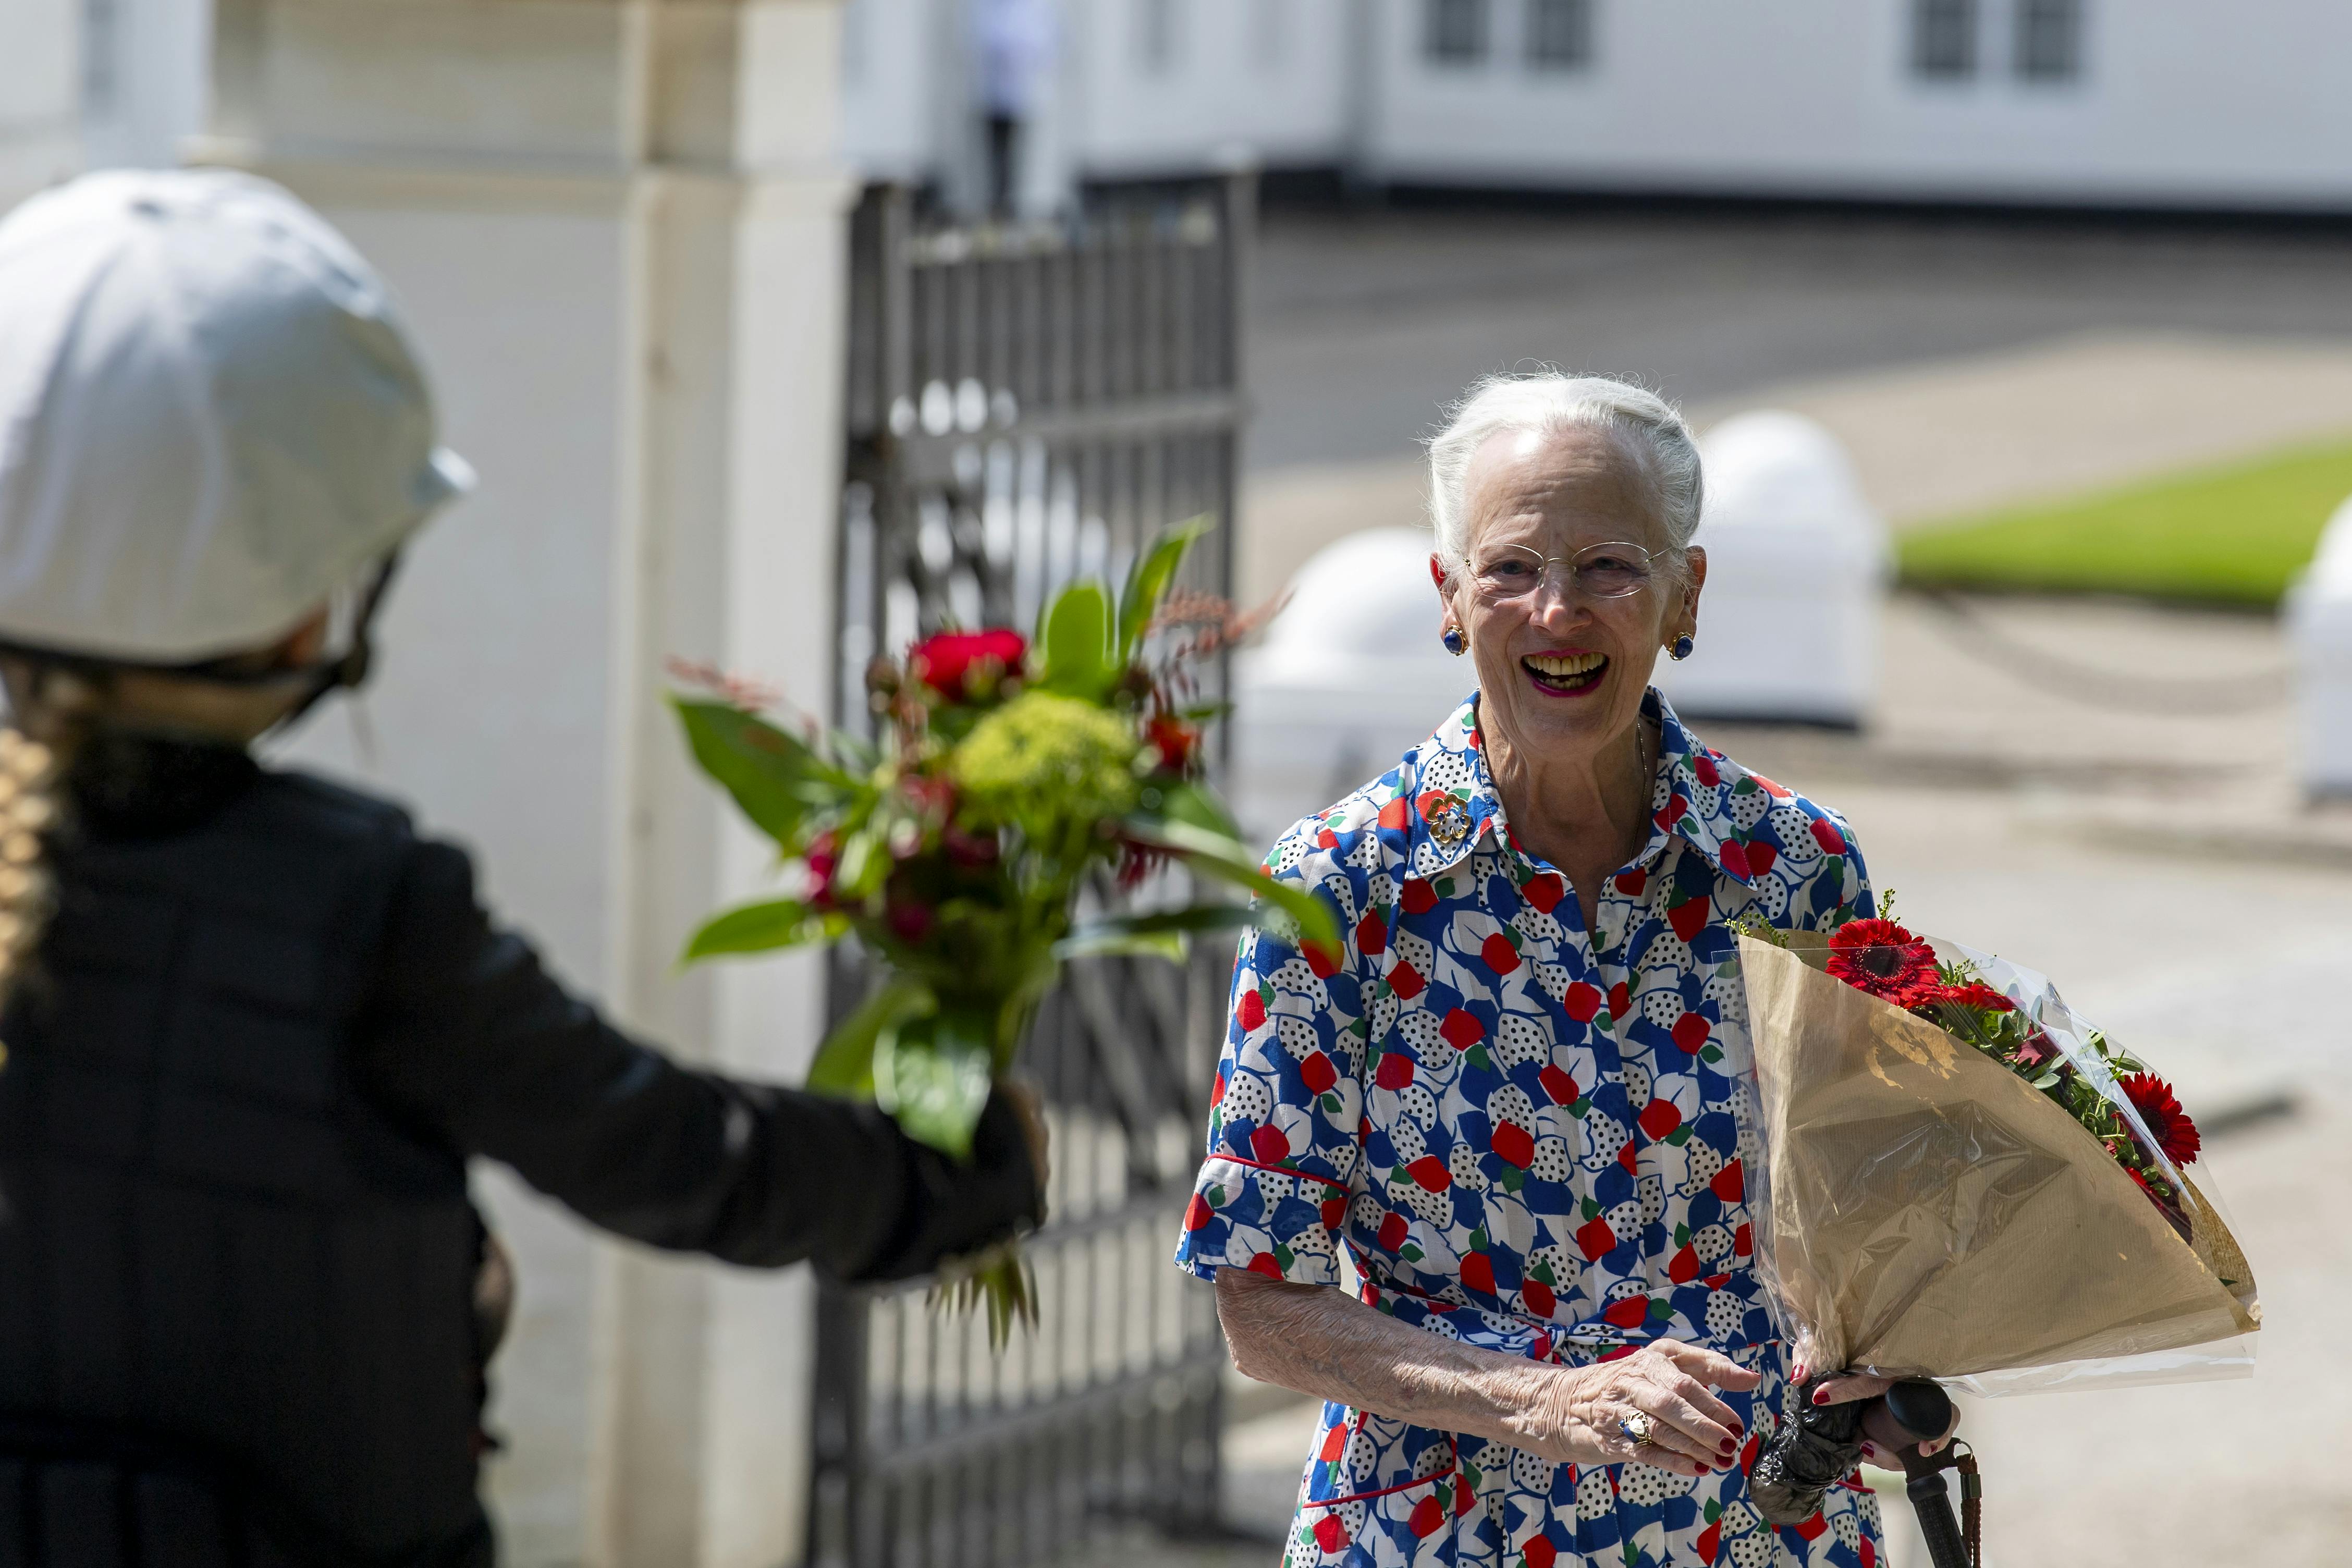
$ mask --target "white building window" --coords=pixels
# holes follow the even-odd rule
[[[1488,0],[1425,0],[1424,57],[1431,62],[1445,66],[1476,65],[1486,61],[1488,47]]]
[[[1977,71],[1979,17],[1975,0],[1913,0],[1911,63],[1914,75],[1929,80],[1958,80],[1973,77]]]
[[[2014,28],[2014,66],[2016,76],[2030,82],[2065,82],[2078,79],[2082,73],[2083,14],[2080,0],[2018,0]]]
[[[1527,58],[1531,68],[1546,71],[1586,69],[1592,64],[1592,0],[1527,0]]]
[[[1138,37],[1138,57],[1143,75],[1164,76],[1172,73],[1180,61],[1182,41],[1181,0],[1134,0]]]

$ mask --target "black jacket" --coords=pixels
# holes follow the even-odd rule
[[[1034,1216],[1038,1195],[1014,1114],[992,1104],[971,1168],[955,1168],[874,1110],[690,1069],[622,1035],[549,976],[529,946],[480,908],[464,853],[419,837],[394,806],[297,773],[263,771],[240,753],[142,742],[87,758],[75,781],[80,832],[56,853],[59,899],[37,971],[6,1011],[0,1110],[0,1563],[291,1563],[487,1564],[494,1552],[474,1489],[482,1345],[471,1299],[485,1240],[465,1189],[468,1158],[493,1157],[599,1226],[648,1244],[758,1266],[811,1259],[847,1279],[903,1277]]]

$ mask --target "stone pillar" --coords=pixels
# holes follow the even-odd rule
[[[295,749],[411,802],[424,824],[477,849],[489,901],[616,1017],[675,1051],[750,1075],[796,1080],[822,1024],[818,969],[804,956],[677,976],[671,960],[700,916],[763,885],[766,858],[689,769],[662,701],[666,656],[708,660],[769,680],[810,710],[826,706],[838,462],[844,217],[853,190],[833,163],[838,19],[834,0],[217,0],[212,129],[195,156],[275,177],[317,205],[380,266],[400,296],[435,374],[449,441],[480,470],[479,493],[436,522],[411,551],[383,626],[381,679],[362,702],[323,714]],[[803,1275],[751,1275],[604,1242],[495,1172],[481,1185],[522,1267],[519,1331],[496,1369],[495,1422],[511,1446],[489,1470],[510,1563],[770,1568],[801,1555],[812,1300]]]
[[[81,0],[9,0],[0,7],[0,214],[50,184],[77,173],[83,163],[79,130],[82,76],[79,37]]]

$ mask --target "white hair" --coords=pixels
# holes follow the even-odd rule
[[[1608,430],[1628,438],[1641,455],[1671,548],[1687,548],[1698,526],[1703,497],[1701,459],[1692,434],[1674,404],[1636,384],[1603,375],[1570,375],[1550,367],[1533,373],[1496,374],[1478,380],[1449,412],[1447,426],[1429,442],[1430,510],[1438,554],[1450,572],[1465,565],[1469,541],[1465,502],[1471,466],[1478,449],[1497,434],[1557,431],[1580,426]]]

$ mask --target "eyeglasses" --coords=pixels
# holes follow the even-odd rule
[[[1482,599],[1499,604],[1531,598],[1544,582],[1549,567],[1561,566],[1579,592],[1592,599],[1622,598],[1638,593],[1656,576],[1655,560],[1665,552],[1650,551],[1631,542],[1620,541],[1591,543],[1568,557],[1548,557],[1528,546],[1494,545],[1477,551],[1469,567],[1474,587]]]

